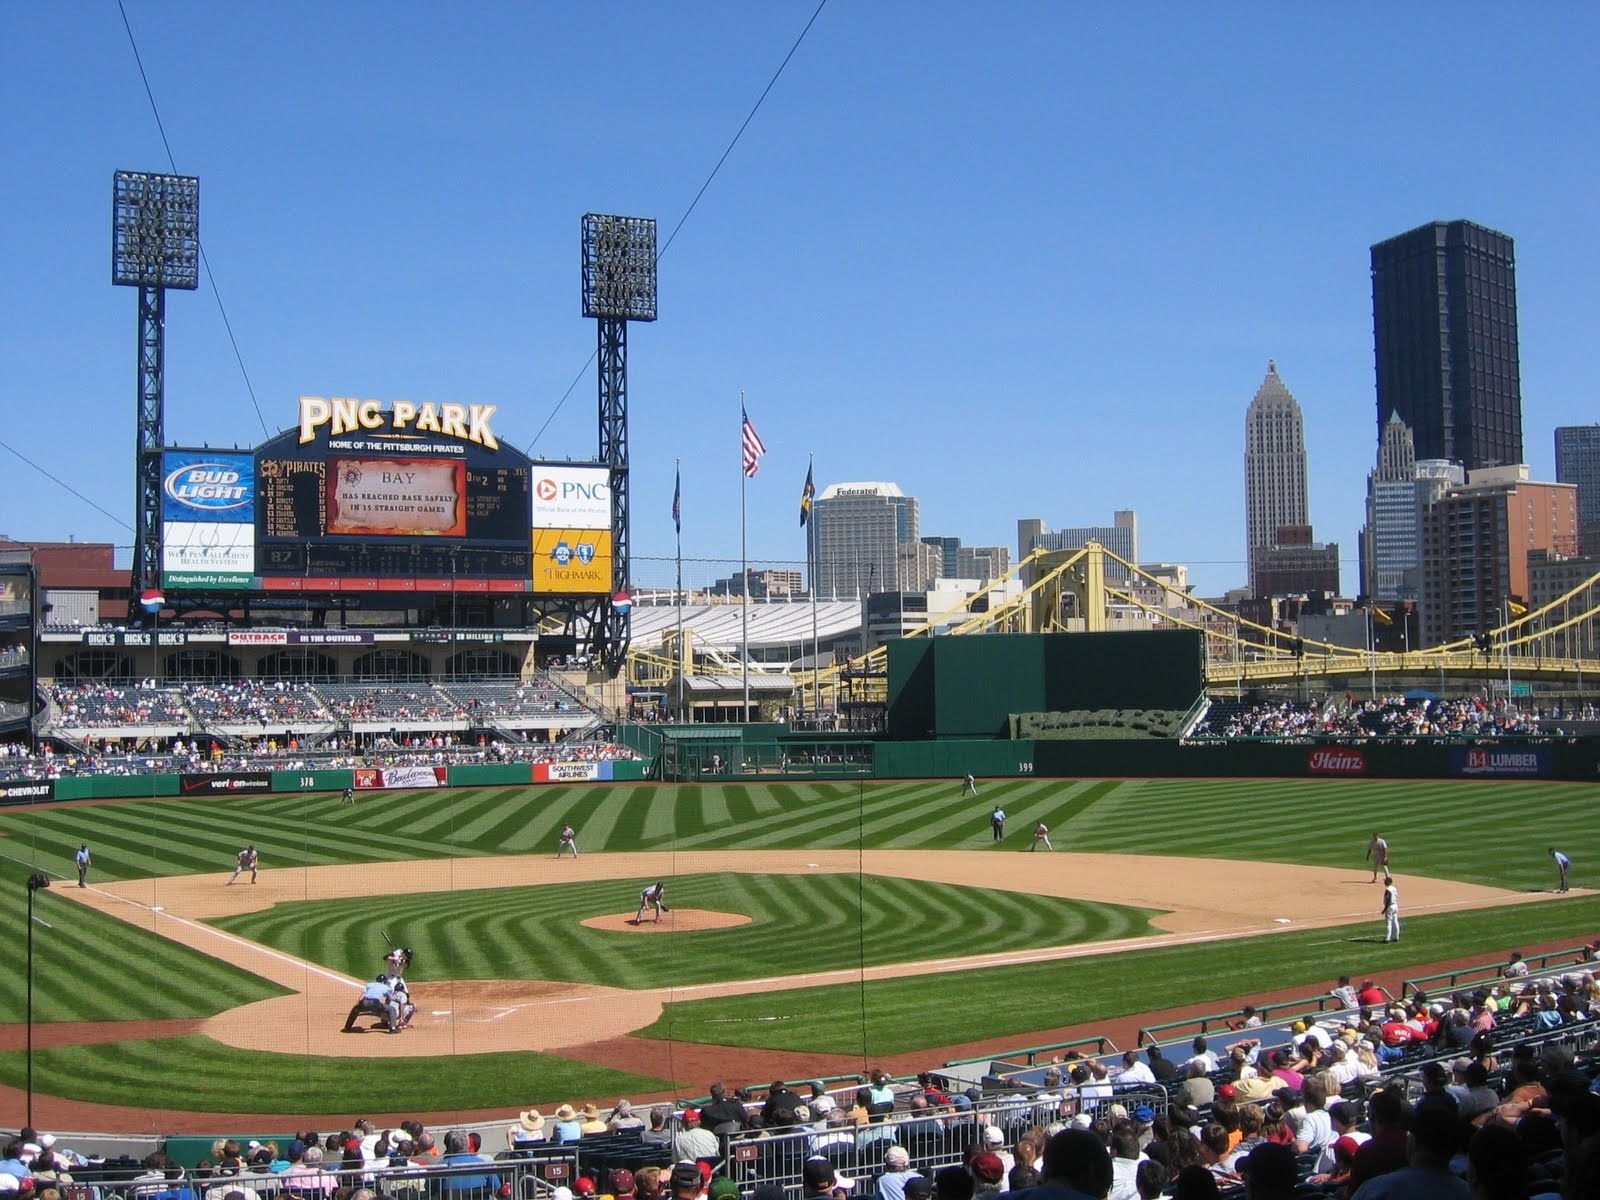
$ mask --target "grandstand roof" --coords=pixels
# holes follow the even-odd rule
[[[802,602],[758,603],[749,604],[749,642],[752,648],[808,644],[812,636],[812,604]],[[682,606],[683,627],[697,643],[736,649],[741,643],[744,606],[738,603],[721,604],[692,604]],[[635,647],[647,648],[656,645],[677,627],[679,606],[635,606],[632,611],[632,641]],[[816,626],[819,639],[825,640],[856,632],[862,624],[859,600],[816,602]]]

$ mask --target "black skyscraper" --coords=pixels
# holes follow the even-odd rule
[[[1514,254],[1512,238],[1469,221],[1434,222],[1371,247],[1378,434],[1396,411],[1413,432],[1416,459],[1455,459],[1470,469],[1523,462]]]

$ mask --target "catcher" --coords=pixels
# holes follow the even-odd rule
[[[661,914],[671,911],[664,901],[664,881],[657,881],[656,883],[642,890],[639,896],[639,907],[634,921],[635,925],[642,924],[647,908],[654,910],[654,922],[659,923]]]

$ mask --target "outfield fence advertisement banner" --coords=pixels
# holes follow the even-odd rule
[[[54,798],[54,785],[52,781],[38,781],[0,782],[0,801],[7,802],[50,800]]]
[[[1542,778],[1551,775],[1551,754],[1544,746],[1524,746],[1520,747],[1470,747],[1452,748],[1450,757],[1452,774],[1467,776]]]
[[[395,766],[380,768],[357,768],[354,772],[354,788],[364,790],[387,788],[398,788],[413,789],[443,787],[447,782],[447,768],[431,766]]]
[[[533,764],[533,782],[563,782],[608,781],[613,778],[612,761],[597,762],[558,762]]]
[[[268,772],[235,772],[211,774],[188,774],[179,776],[179,788],[182,795],[263,793],[272,791],[272,774]]]

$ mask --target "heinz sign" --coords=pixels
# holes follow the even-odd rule
[[[1308,773],[1315,775],[1337,775],[1346,776],[1365,775],[1367,768],[1367,762],[1361,750],[1343,747],[1332,748],[1320,747],[1310,751],[1307,760]]]

